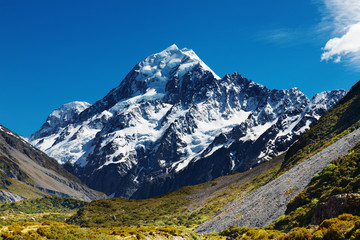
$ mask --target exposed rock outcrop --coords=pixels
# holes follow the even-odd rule
[[[9,192],[10,191],[1,190],[0,193],[0,202],[14,202],[24,200],[25,198],[19,195]]]
[[[332,196],[325,202],[318,203],[314,210],[314,214],[311,220],[311,224],[316,225],[320,224],[323,220],[337,217],[341,214],[346,213],[350,213],[354,215],[360,215],[360,194],[354,193],[343,193],[345,194],[340,194]]]

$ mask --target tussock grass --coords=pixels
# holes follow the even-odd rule
[[[0,224],[4,225],[8,225],[17,222],[21,221],[28,222],[33,222],[32,218],[35,218],[36,221],[42,221],[49,220],[61,222],[64,222],[72,216],[79,209],[87,203],[82,201],[68,198],[54,197],[43,197],[45,198],[30,199],[12,203],[4,203],[0,204]]]
[[[178,228],[170,226],[162,227],[134,227],[112,228],[82,228],[78,226],[69,224],[49,221],[45,221],[41,223],[37,222],[18,222],[8,226],[0,226],[0,235],[1,239],[69,239],[78,240],[97,239],[107,240],[118,239],[132,239],[136,240],[141,239],[157,239],[161,240],[172,239],[175,237],[186,240],[192,240],[199,239],[198,235],[184,228]]]

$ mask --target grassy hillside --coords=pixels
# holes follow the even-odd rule
[[[94,201],[86,205],[77,212],[68,222],[74,224],[87,227],[135,226],[139,225],[146,226],[154,225],[161,226],[170,225],[185,226],[188,228],[194,228],[214,215],[226,204],[234,200],[239,198],[264,184],[272,178],[278,171],[284,157],[280,156],[272,161],[261,165],[245,173],[236,173],[223,177],[218,178],[210,182],[198,185],[185,187],[174,192],[153,198],[141,200],[135,200],[116,198]]]
[[[17,202],[11,203],[4,203],[0,205],[0,213],[4,215],[8,212],[14,212],[12,213],[23,212],[29,214],[33,213],[52,212],[50,211],[57,212],[68,212],[73,210],[77,210],[88,203],[78,200],[69,198],[53,197],[44,197],[42,198],[25,200]]]
[[[344,98],[340,100],[338,104],[326,112],[306,133],[302,135],[298,141],[288,150],[280,172],[283,172],[289,169],[293,166],[311,156],[330,145],[342,137],[360,127],[360,82],[355,84]]]
[[[286,214],[273,224],[273,228],[281,230],[289,230],[295,227],[303,227],[309,225],[314,212],[315,206],[320,202],[324,202],[329,199],[330,196],[336,195],[342,193],[360,193],[360,142],[356,147],[351,150],[348,154],[335,160],[322,171],[313,178],[309,187],[308,187],[288,203]],[[358,209],[349,209],[348,213],[355,213]]]
[[[10,203],[4,203],[0,204],[0,216],[2,216],[0,219],[0,224],[5,225],[11,224],[15,222],[23,221],[28,222],[34,221],[33,218],[37,221],[51,220],[53,221],[64,222],[74,214],[82,207],[88,203],[82,201],[69,198],[53,197],[42,197],[44,198],[31,199]]]

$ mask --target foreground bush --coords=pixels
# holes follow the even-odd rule
[[[310,226],[306,228],[297,228],[299,227],[294,228],[288,233],[283,232],[267,228],[255,228],[237,227],[233,227],[226,229],[219,233],[220,236],[224,236],[228,240],[234,239],[245,240],[256,240],[261,239],[266,240],[270,239],[285,240],[332,240],[351,239],[353,240],[360,239],[360,217],[349,214],[343,214],[336,218],[325,220],[318,226]]]

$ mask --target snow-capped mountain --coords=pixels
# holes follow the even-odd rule
[[[76,101],[74,102],[68,103],[53,111],[48,117],[46,121],[41,128],[41,131],[38,131],[32,135],[35,138],[40,138],[45,136],[50,135],[56,132],[61,128],[65,127],[66,125],[72,121],[84,110],[90,106],[92,105],[86,102],[80,102]]]
[[[191,49],[178,49],[175,44],[163,51],[148,57],[134,67],[121,83],[103,98],[92,105],[78,102],[67,104],[53,112],[41,129],[30,137],[30,142],[56,159],[70,168],[83,181],[91,187],[112,196],[136,198],[143,198],[167,192],[186,185],[207,181],[219,176],[233,172],[246,170],[287,150],[310,125],[345,95],[346,91],[340,90],[320,93],[310,100],[296,88],[285,90],[271,90],[236,73],[219,78]]]

